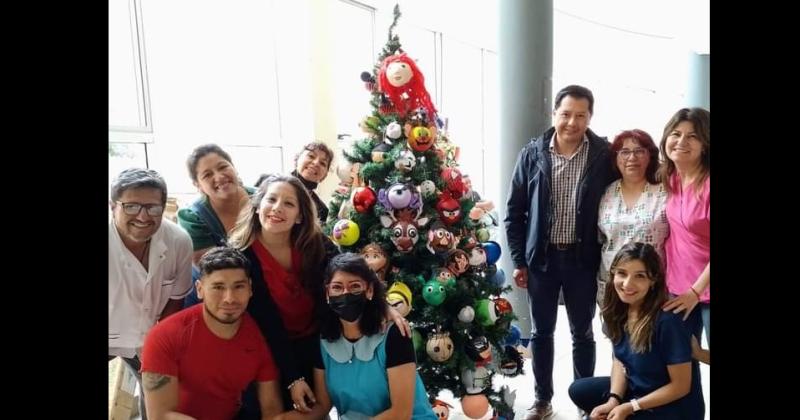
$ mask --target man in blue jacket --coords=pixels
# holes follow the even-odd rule
[[[591,322],[595,314],[596,276],[601,256],[597,230],[599,202],[606,188],[614,178],[611,166],[609,142],[588,129],[593,111],[594,98],[590,90],[582,86],[570,85],[560,90],[555,97],[554,125],[537,138],[530,141],[519,153],[509,188],[505,223],[509,248],[515,267],[513,277],[517,285],[528,289],[532,323],[533,370],[535,379],[535,402],[526,420],[541,420],[552,415],[554,340],[559,293],[562,289],[572,335],[574,378],[591,377],[594,372],[596,351]]]

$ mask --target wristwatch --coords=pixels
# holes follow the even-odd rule
[[[637,399],[634,398],[630,400],[630,402],[633,408],[633,412],[636,412],[641,410],[641,408],[639,404]]]

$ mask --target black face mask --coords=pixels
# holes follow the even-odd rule
[[[341,319],[350,322],[354,322],[360,317],[364,309],[367,300],[365,294],[365,293],[354,294],[346,293],[339,296],[333,296],[329,297],[329,306]]]

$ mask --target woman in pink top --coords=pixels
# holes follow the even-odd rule
[[[684,320],[690,317],[689,326],[698,340],[703,328],[710,348],[710,200],[710,112],[701,108],[682,108],[672,117],[665,127],[660,147],[664,160],[659,170],[659,175],[668,193],[666,213],[669,225],[670,234],[665,243],[666,261],[666,282],[672,298],[664,305],[664,310],[671,310],[676,313],[684,311]],[[694,310],[697,305],[700,310]]]

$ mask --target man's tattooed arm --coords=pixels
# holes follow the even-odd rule
[[[157,373],[147,372],[142,373],[143,384],[144,388],[149,391],[157,390],[170,382],[171,378],[168,376]]]

